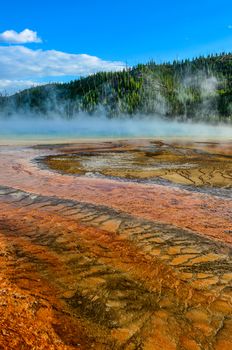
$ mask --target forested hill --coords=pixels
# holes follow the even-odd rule
[[[214,122],[221,121],[232,122],[232,54],[221,54],[197,58],[192,60],[176,61],[169,63],[157,64],[153,62],[138,65],[120,72],[107,73],[103,72],[63,84],[50,84],[29,89],[8,97],[4,96],[0,97],[0,113],[5,116],[10,115],[15,112],[19,113],[48,114],[52,113],[59,114],[66,118],[70,118],[83,111],[88,113],[103,112],[110,117],[116,117],[123,114],[133,116],[138,114],[145,115],[157,115],[169,118],[177,117],[181,120],[189,119],[210,121]]]

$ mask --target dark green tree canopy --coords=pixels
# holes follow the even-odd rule
[[[228,122],[232,121],[232,53],[223,53],[218,55],[201,56],[192,60],[185,60],[156,64],[153,60],[145,64],[140,64],[135,67],[126,69],[120,72],[102,72],[64,84],[50,84],[36,87],[22,91],[12,96],[0,96],[0,111],[2,115],[9,115],[16,112],[39,114],[45,115],[51,113],[58,114],[66,118],[71,118],[81,111],[91,114],[103,111],[109,117],[116,117],[122,115],[128,115],[132,117],[137,114],[146,115],[157,115],[167,118],[177,117],[181,120],[191,119],[215,122],[220,121]]]

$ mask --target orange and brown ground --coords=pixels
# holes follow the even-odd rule
[[[232,261],[231,256],[232,234],[232,166],[232,143],[168,143],[142,140],[138,141],[123,141],[28,147],[16,146],[0,147],[0,326],[0,349],[92,349],[211,350],[232,349]]]

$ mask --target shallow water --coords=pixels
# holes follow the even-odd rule
[[[232,149],[230,142],[193,143],[188,141],[177,143],[152,140],[112,140],[87,142],[80,139],[78,144],[19,146],[0,146],[0,260],[1,266],[0,315],[0,343],[4,350],[10,343],[12,349],[29,348],[33,346],[46,349],[89,349],[206,350],[230,350],[232,345],[232,234],[232,203],[230,198],[220,196],[220,191],[232,192],[230,188],[224,188],[222,183],[218,184],[214,176],[210,176],[211,188],[205,186],[197,192],[192,192],[192,187],[198,188],[197,174],[191,172],[203,165],[209,169],[218,165],[221,171],[226,170],[231,161]],[[180,185],[175,177],[165,181],[165,173],[187,171],[196,181],[196,185]],[[149,176],[154,164],[158,164],[164,178],[163,182],[150,182]],[[140,182],[136,175],[142,176],[142,163],[147,177]],[[90,177],[87,173],[97,171],[101,176]],[[77,168],[70,172],[72,159]],[[46,160],[55,161],[56,167],[49,162],[45,165]],[[212,189],[219,191],[217,195],[212,194]]]
[[[68,120],[55,116],[46,119],[36,115],[27,117],[23,116],[16,116],[6,119],[0,119],[0,140],[16,141],[25,142],[34,140],[54,142],[65,140],[93,139],[132,138],[186,138],[206,140],[206,139],[227,140],[232,140],[232,126],[223,124],[217,126],[201,123],[185,122],[187,123],[161,119],[155,116],[151,117],[138,116],[131,118],[125,117],[110,119],[103,116],[89,116],[85,115]]]

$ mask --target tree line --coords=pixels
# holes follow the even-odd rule
[[[226,122],[232,122],[232,53],[223,53],[206,56],[202,56],[191,60],[189,59],[158,64],[153,61],[117,72],[101,72],[66,83],[55,83],[35,87],[19,92],[12,96],[0,96],[0,110],[4,116],[17,112],[40,114],[56,113],[66,118],[72,118],[78,113],[83,112],[91,114],[104,112],[110,118],[126,115],[132,117],[139,114],[144,115],[156,115],[167,118],[178,118],[182,120],[194,119],[215,122],[221,121]]]

